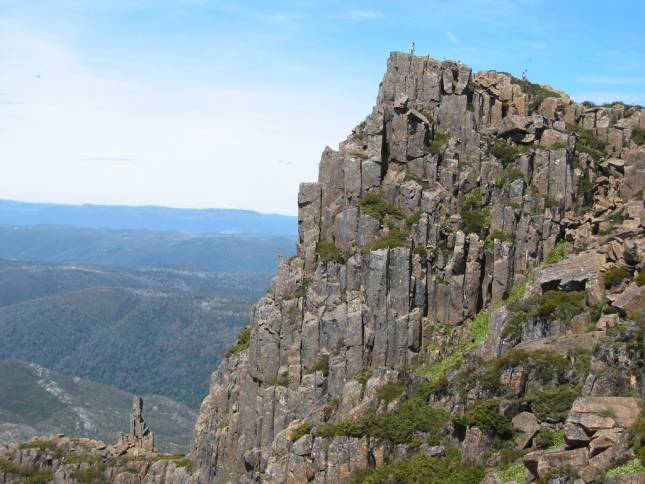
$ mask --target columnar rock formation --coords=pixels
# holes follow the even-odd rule
[[[564,317],[528,317],[510,330],[505,307],[514,289],[529,286],[528,295],[549,297],[548,290],[586,292],[580,307],[590,308],[627,298],[632,308],[643,304],[644,289],[633,282],[620,297],[606,291],[602,272],[614,265],[622,266],[631,277],[643,270],[643,201],[645,150],[633,140],[645,129],[645,111],[620,104],[598,107],[575,103],[565,94],[496,72],[472,73],[468,66],[393,52],[373,111],[336,150],[327,147],[322,155],[318,182],[301,184],[299,195],[299,236],[297,256],[283,263],[267,295],[253,308],[249,347],[228,357],[215,372],[197,424],[191,453],[200,482],[307,482],[345,482],[353,472],[369,466],[382,465],[399,457],[380,440],[342,435],[328,437],[315,430],[292,442],[295,429],[390,412],[424,380],[420,375],[446,370],[448,376],[477,357],[493,361],[519,343],[549,349],[560,347],[590,351],[605,333],[596,333],[590,310],[582,309],[577,327]],[[458,415],[478,400],[491,398],[480,388],[466,399],[454,394],[436,402]],[[379,389],[397,382],[405,386],[405,394],[391,402],[379,398]],[[632,368],[623,395],[642,392],[642,375]],[[548,253],[563,258],[573,252],[580,253],[560,265],[538,269]],[[586,394],[612,394],[610,388],[587,383]],[[603,317],[619,313],[613,325],[634,314],[624,307]],[[524,394],[528,376],[524,373],[516,394]]]
[[[116,447],[124,447],[125,451],[129,453],[146,452],[155,452],[154,438],[154,434],[148,427],[143,418],[143,399],[140,397],[133,397],[133,406],[130,414],[129,431],[128,435],[121,435]]]
[[[302,184],[298,195],[299,235],[297,255],[283,262],[267,294],[253,307],[252,320],[213,375],[197,421],[190,451],[192,474],[174,464],[139,473],[143,482],[257,482],[286,483],[403,482],[521,482],[534,480],[627,482],[620,475],[638,471],[639,433],[642,429],[645,252],[643,192],[645,185],[645,109],[618,103],[602,106],[575,103],[564,93],[493,71],[474,74],[464,64],[393,52],[373,110],[336,149],[323,150],[318,182]],[[125,482],[111,466],[102,475],[117,482]],[[19,461],[15,450],[5,452],[12,464]]]

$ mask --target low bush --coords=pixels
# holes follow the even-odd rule
[[[563,422],[566,418],[571,407],[574,401],[581,393],[570,385],[562,385],[559,387],[527,395],[525,400],[529,402],[532,411],[540,421],[548,421]]]
[[[615,467],[611,469],[606,472],[605,477],[609,478],[621,476],[623,475],[638,474],[645,472],[645,466],[642,461],[637,458],[635,458],[622,465]]]
[[[586,129],[579,126],[574,126],[573,130],[577,132],[578,136],[575,147],[577,152],[585,152],[597,159],[603,158],[605,155],[605,149],[607,144],[596,137],[592,130]]]
[[[346,255],[344,251],[338,247],[332,242],[328,240],[324,239],[319,242],[318,248],[320,259],[325,262],[331,262],[342,263]]]
[[[512,241],[515,239],[514,235],[508,234],[500,229],[494,229],[486,238],[484,244],[485,248],[493,253],[494,247],[494,240],[500,240],[500,242],[508,241]]]
[[[406,484],[410,483],[441,484],[447,483],[456,484],[477,484],[485,477],[485,471],[483,467],[462,461],[459,451],[455,449],[449,449],[446,456],[431,458],[419,453],[408,459],[377,468],[369,468],[361,471],[354,475],[350,482],[354,484]]]
[[[410,245],[409,234],[407,230],[394,226],[384,235],[373,242],[364,248],[364,252],[367,253],[377,250],[386,248],[407,247]]]
[[[242,329],[236,338],[236,341],[234,345],[228,349],[225,355],[227,357],[231,356],[245,350],[249,348],[250,342],[251,331],[249,327]]]
[[[397,218],[403,218],[404,216],[402,211],[388,202],[382,194],[378,192],[371,192],[362,196],[358,201],[358,205],[362,210],[365,213],[380,221],[388,214]]]
[[[357,381],[361,384],[363,388],[365,387],[368,381],[372,376],[373,375],[373,371],[372,369],[368,369],[361,373],[357,379]]]
[[[0,473],[8,474],[6,482],[13,482],[9,476],[16,476],[21,478],[19,482],[27,484],[46,484],[51,482],[54,480],[54,476],[52,472],[41,472],[30,469],[25,469],[18,467],[11,463],[0,458]]]
[[[465,196],[464,202],[460,211],[465,233],[475,233],[480,234],[482,231],[490,226],[490,212],[489,208],[484,206],[483,203],[481,191],[479,187],[476,187]]]
[[[523,172],[516,166],[507,166],[505,170],[495,178],[495,186],[500,187],[511,184],[515,180],[524,178]]]
[[[475,426],[479,428],[491,438],[496,439],[507,440],[513,437],[513,431],[511,422],[503,416],[499,414],[499,403],[495,400],[481,401],[462,415],[453,419],[456,425],[465,426]]]
[[[521,148],[510,145],[503,141],[496,141],[489,145],[489,152],[502,163],[503,166],[506,167],[514,163],[519,156],[525,151]]]
[[[633,128],[632,131],[632,139],[637,145],[641,145],[645,144],[645,128]]]
[[[524,484],[526,480],[526,473],[525,466],[521,463],[512,464],[504,469],[497,472],[497,476],[502,483],[509,483]]]
[[[316,435],[322,437],[333,437],[341,435],[360,438],[366,436],[383,439],[395,444],[410,443],[417,432],[423,432],[428,433],[428,444],[433,445],[439,444],[443,436],[443,429],[448,420],[448,415],[446,411],[428,404],[421,393],[417,393],[404,402],[394,411],[385,415],[378,415],[371,413],[358,419],[320,425],[316,430]]]
[[[404,393],[405,387],[402,383],[398,382],[391,382],[386,384],[379,388],[377,392],[377,397],[381,400],[388,404],[395,400]]]
[[[640,272],[639,273],[638,275],[634,277],[634,282],[640,287],[644,285],[645,285],[645,270],[644,270]]]
[[[624,279],[631,278],[631,273],[622,267],[615,265],[607,270],[604,275],[604,283],[606,288],[611,288],[619,285]]]

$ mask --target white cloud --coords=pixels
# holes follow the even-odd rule
[[[351,10],[347,13],[346,17],[351,20],[355,21],[366,20],[375,20],[383,18],[383,16],[380,12],[372,10]]]
[[[459,45],[460,43],[459,39],[450,31],[445,31],[446,36],[448,37],[449,41],[455,45]]]

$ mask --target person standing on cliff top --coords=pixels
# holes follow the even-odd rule
[[[415,42],[413,41],[411,44],[411,55],[414,55],[415,54],[416,46]]]

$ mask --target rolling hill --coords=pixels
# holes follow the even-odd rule
[[[223,274],[165,269],[122,269],[4,261],[0,261],[0,348],[0,361],[16,358],[35,363],[71,376],[81,376],[131,392],[160,394],[179,400],[194,408],[198,406],[207,390],[209,375],[241,328],[248,323],[250,306],[265,290],[270,281],[267,274]]]

